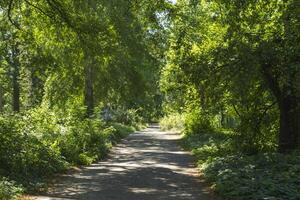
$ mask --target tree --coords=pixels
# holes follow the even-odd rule
[[[0,5],[14,30],[20,30],[22,51],[21,69],[22,81],[22,94],[27,101],[26,105],[33,105],[29,102],[45,102],[52,107],[61,107],[72,99],[81,99],[83,104],[86,108],[86,117],[93,117],[95,108],[105,102],[112,102],[123,107],[137,109],[141,106],[147,106],[149,110],[154,102],[149,99],[158,93],[157,87],[158,69],[163,52],[161,48],[156,48],[154,44],[159,44],[159,37],[163,35],[156,12],[163,12],[170,4],[162,0],[144,3],[131,1],[67,1],[24,1],[6,0]],[[38,96],[34,91],[44,94],[41,101],[29,100]],[[64,82],[63,86],[58,82]]]
[[[299,62],[297,58],[300,46],[295,44],[296,40],[299,39],[299,26],[297,22],[299,22],[299,16],[298,9],[300,5],[297,1],[289,1],[285,2],[279,1],[266,2],[262,1],[248,1],[247,3],[233,2],[226,4],[230,11],[228,14],[230,28],[229,32],[231,36],[231,45],[242,51],[241,46],[233,45],[242,40],[248,42],[242,42],[246,47],[252,49],[249,53],[257,61],[258,67],[258,73],[260,73],[263,79],[267,84],[268,89],[274,96],[279,108],[280,114],[279,145],[279,150],[282,152],[299,147],[300,130],[299,129],[299,89],[298,84],[300,75],[299,72]],[[237,25],[237,19],[242,20]],[[245,58],[239,57],[240,61]]]
[[[234,110],[239,123],[238,131],[245,142],[250,144],[247,151],[254,151],[264,148],[263,137],[275,143],[276,139],[273,135],[278,131],[278,149],[282,152],[299,147],[299,66],[298,58],[299,46],[296,42],[299,38],[299,4],[295,1],[242,1],[177,1],[177,7],[172,19],[172,28],[173,32],[170,36],[171,43],[169,53],[167,69],[171,66],[174,70],[178,68],[176,77],[180,73],[184,73],[185,92],[181,95],[188,96],[188,89],[193,87],[197,94],[194,98],[197,106],[206,117],[218,115]],[[194,103],[188,103],[184,106],[187,108]],[[278,120],[281,128],[276,128]],[[168,86],[174,82],[164,83]],[[172,101],[182,101],[181,98]],[[183,97],[187,103],[188,97]],[[170,73],[170,77],[175,76]],[[175,86],[180,85],[182,81]]]

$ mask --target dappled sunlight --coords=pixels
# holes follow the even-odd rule
[[[149,188],[129,188],[129,192],[130,191],[134,193],[154,193],[158,191],[157,189]]]
[[[175,199],[206,199],[212,199],[208,189],[198,180],[197,171],[194,166],[192,157],[186,152],[180,150],[176,143],[180,137],[173,133],[160,132],[157,128],[149,128],[145,130],[130,136],[120,144],[115,147],[106,160],[91,165],[83,168],[78,172],[74,174],[61,176],[61,179],[46,196],[50,196],[54,199],[62,198],[67,199],[101,199],[105,200],[112,199],[125,199],[132,200],[139,199],[147,200],[160,199],[167,200]]]

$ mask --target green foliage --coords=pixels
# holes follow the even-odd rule
[[[33,182],[41,177],[50,175],[66,168],[66,164],[60,153],[59,150],[54,144],[50,145],[43,141],[39,139],[35,136],[29,133],[24,132],[26,129],[23,124],[27,122],[19,116],[1,116],[0,121],[0,138],[1,142],[0,149],[1,172],[5,175],[21,181],[31,181]]]
[[[233,144],[234,144],[234,135],[230,132],[226,132],[211,130],[203,129],[205,130],[198,130],[198,132],[185,132],[185,134],[182,141],[183,146],[188,149],[191,150],[196,157],[199,163],[203,163],[216,157],[220,157],[230,155],[237,151],[236,150]]]
[[[249,1],[245,2],[235,1],[196,1],[183,0],[177,2],[170,23],[169,48],[166,53],[166,62],[161,71],[160,89],[164,94],[164,109],[167,116],[171,113],[194,113],[186,117],[186,128],[188,133],[197,132],[214,127],[229,129],[237,135],[236,140],[237,148],[248,154],[252,154],[269,151],[294,149],[300,145],[299,119],[299,66],[299,62],[291,58],[298,56],[299,44],[290,42],[300,37],[299,32],[299,9],[300,4],[295,1]],[[228,124],[226,119],[230,119],[232,123]]]
[[[5,200],[15,198],[19,196],[19,195],[23,193],[23,190],[21,186],[17,185],[16,184],[15,182],[11,181],[6,178],[0,178],[0,200]]]
[[[300,199],[300,190],[298,177],[300,173],[299,162],[299,153],[295,153],[290,155],[285,155],[274,153],[267,153],[253,156],[238,155],[222,157],[217,157],[208,161],[201,167],[205,177],[214,184],[214,188],[228,199],[282,199]]]
[[[69,163],[78,164],[89,164],[82,161],[86,160],[94,161],[103,157],[106,153],[108,149],[108,145],[107,142],[111,142],[107,139],[110,133],[105,129],[103,123],[98,120],[85,119],[87,120],[73,120],[75,121],[70,120],[67,125],[65,133],[61,135],[58,139],[58,145],[61,150],[62,155]]]
[[[179,131],[183,130],[184,126],[184,116],[182,114],[176,113],[174,113],[163,117],[160,121],[159,123],[162,130],[174,130]]]
[[[164,1],[149,1],[145,2],[121,0],[103,1],[71,1],[67,0],[57,1],[9,1],[5,0],[0,2],[0,138],[0,174],[23,185],[28,190],[34,189],[43,179],[66,169],[71,165],[80,165],[89,164],[103,158],[114,144],[136,129],[140,129],[146,122],[160,117],[161,94],[158,90],[159,68],[162,64],[162,58],[167,47],[161,42],[166,39],[165,28],[160,22],[159,13],[171,8],[171,4]],[[112,110],[112,118],[108,120],[101,116],[101,110],[104,106]]]
[[[199,167],[205,179],[212,184],[213,188],[226,199],[234,200],[251,199],[299,199],[300,195],[300,190],[298,177],[300,174],[299,151],[288,155],[271,152],[254,154],[254,155],[245,154],[243,149],[241,149],[241,145],[236,144],[242,139],[232,131],[216,131],[204,129],[201,131],[190,133],[186,132],[182,142],[185,147],[191,150],[197,159]]]
[[[144,123],[144,119],[143,118],[139,113],[140,112],[139,109],[124,109],[121,108],[114,110],[112,114],[112,121],[113,121],[124,124],[131,126]]]
[[[70,164],[89,164],[103,157],[111,146],[132,131],[131,126],[138,128],[147,121],[154,121],[162,117],[163,112],[167,116],[160,121],[164,129],[175,128],[180,129],[184,128],[187,143],[195,147],[194,152],[202,163],[232,156],[243,155],[248,162],[251,156],[257,156],[277,150],[286,151],[300,147],[300,84],[299,44],[300,32],[300,3],[296,0],[283,1],[279,0],[267,1],[261,0],[233,1],[203,0],[199,1],[179,0],[174,5],[165,0],[131,1],[126,0],[80,1],[63,0],[59,1],[22,1],[2,0],[0,4],[0,151],[0,174],[30,186],[29,179],[39,179],[65,169]],[[103,107],[111,109],[111,118],[99,117]],[[219,189],[225,193],[227,189]]]
[[[113,134],[115,139],[113,140],[118,141],[123,138],[124,138],[136,130],[135,127],[121,124],[122,123],[111,123],[111,128],[112,126],[114,130]],[[137,124],[136,126],[138,126]]]
[[[20,115],[2,115],[0,118],[0,138],[1,142],[0,147],[0,175],[4,176],[16,181],[24,186],[27,191],[35,189],[43,185],[44,178],[49,177],[55,173],[61,172],[65,170],[71,165],[87,165],[98,160],[103,158],[108,152],[112,145],[119,141],[135,130],[131,127],[116,123],[109,125],[98,119],[80,119],[77,114],[63,117],[57,117],[61,115],[45,108],[37,108]],[[10,191],[12,195],[20,190],[14,190],[13,185],[6,184],[7,182],[3,182],[3,196]]]
[[[204,114],[200,111],[196,109],[186,115],[185,122],[185,130],[186,134],[192,133],[193,134],[199,134],[207,132],[212,132],[214,128],[212,125],[212,120],[211,120],[209,115],[206,115]]]

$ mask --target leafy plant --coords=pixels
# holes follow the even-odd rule
[[[184,116],[182,114],[174,113],[169,115],[168,115],[162,118],[159,123],[162,130],[175,130],[179,131],[183,130],[184,126]]]
[[[1,178],[0,181],[0,200],[5,200],[15,198],[22,194],[24,190],[23,190],[22,186],[18,185],[16,185],[16,183],[7,179],[8,178]]]

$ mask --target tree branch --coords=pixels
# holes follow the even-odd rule
[[[36,5],[35,5],[29,1],[28,0],[24,0],[27,4],[36,9],[44,15],[50,18],[53,18],[53,16],[51,16],[42,9]]]
[[[16,23],[13,21],[11,14],[12,13],[14,0],[10,0],[9,2],[7,14],[8,14],[8,18],[12,25],[16,27],[17,29],[21,30],[20,26]]]
[[[241,118],[241,116],[239,112],[234,104],[232,104],[233,107],[237,115]]]
[[[65,23],[71,28],[74,30],[76,30],[76,28],[71,21],[67,15],[67,12],[63,9],[61,4],[58,2],[54,0],[46,0],[46,1],[51,8],[57,13],[64,23]]]

